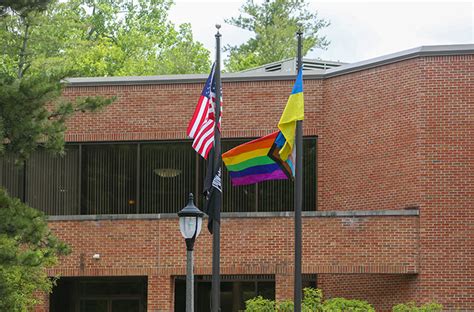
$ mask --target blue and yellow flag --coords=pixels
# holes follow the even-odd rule
[[[278,127],[286,140],[283,146],[279,151],[281,159],[284,161],[286,161],[292,152],[295,143],[296,125],[296,120],[304,120],[304,103],[303,88],[302,69],[300,69],[294,86],[283,113],[278,124]]]

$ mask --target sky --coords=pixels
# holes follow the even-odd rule
[[[315,49],[307,57],[352,63],[425,45],[466,44],[474,44],[474,1],[427,1],[423,0],[413,1],[389,1],[325,0],[319,1],[307,0],[311,10],[317,11],[319,17],[330,21],[331,25],[320,32],[331,42],[327,50]],[[176,24],[187,22],[191,23],[195,39],[203,43],[205,47],[211,51],[213,58],[215,53],[215,24],[221,24],[222,45],[239,45],[252,37],[252,33],[224,23],[224,19],[239,16],[239,9],[246,0],[174,0],[175,4],[170,11],[170,20]],[[254,0],[260,3],[264,0]]]

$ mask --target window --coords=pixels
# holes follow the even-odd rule
[[[86,312],[97,311],[126,312],[132,311],[137,312],[141,312],[146,311],[147,303],[147,277],[130,277],[63,277],[58,280],[50,296],[50,312]]]
[[[1,186],[5,188],[11,196],[19,198],[24,200],[24,163],[15,163],[15,159],[7,155],[0,159],[0,182]]]
[[[224,177],[223,212],[270,211],[292,211],[294,206],[294,184],[288,180],[279,180],[267,181],[252,185],[233,187],[231,185],[229,176],[224,167]],[[308,211],[315,210],[316,206],[316,138],[312,137],[304,138],[303,151],[304,192],[303,205],[303,210]],[[222,148],[224,152],[236,146],[248,141],[248,139],[242,140],[226,140],[222,142]]]
[[[35,152],[27,162],[15,165],[13,157],[0,158],[0,184],[8,190],[10,194],[23,200],[31,206],[41,210],[50,215],[164,213],[175,213],[185,206],[190,192],[195,194],[197,205],[202,208],[204,204],[203,198],[200,194],[205,173],[206,162],[192,149],[190,141],[163,141],[157,142],[123,143],[99,143],[67,144],[65,156],[54,156],[42,150]],[[229,176],[224,167],[223,184],[223,212],[273,212],[293,210],[293,184],[290,180],[268,181],[253,185],[231,187]],[[304,138],[304,188],[303,210],[316,210],[316,137]],[[251,139],[222,140],[222,150],[226,151]]]
[[[258,296],[273,300],[275,299],[275,281],[273,275],[221,275],[221,294],[220,299],[222,311],[237,312],[245,309],[245,301]],[[195,311],[210,311],[211,299],[211,276],[195,276],[195,301],[194,303]],[[185,276],[179,276],[175,278],[175,312],[185,312],[186,282]]]
[[[81,210],[82,214],[128,214],[137,212],[136,204],[137,204],[136,174],[137,168],[137,144],[95,144],[82,146],[82,191]]]
[[[192,147],[188,142],[166,142],[164,143],[141,144],[140,159],[140,212],[145,213],[174,213],[182,209],[187,202],[187,194],[194,193],[197,184],[196,177],[196,156]]]
[[[54,156],[44,151],[36,151],[25,164],[25,169],[26,173],[25,180],[26,184],[25,193],[25,202],[31,206],[46,212],[51,215],[70,214],[78,214],[79,195],[78,191],[79,177],[79,151],[78,146],[68,146],[66,150],[65,156]]]

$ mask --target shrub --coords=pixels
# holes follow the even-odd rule
[[[326,300],[323,305],[322,311],[325,312],[375,312],[375,310],[368,302],[360,300],[352,300],[341,298],[331,298],[333,299]]]
[[[257,296],[257,297],[250,299],[246,301],[246,307],[245,311],[248,312],[275,312],[275,301],[263,298],[262,296]]]
[[[410,303],[403,304],[399,304],[395,306],[392,308],[392,312],[441,312],[443,308],[444,307],[440,304],[434,302],[423,304],[422,306],[418,307],[417,308],[416,303],[412,302],[408,302]]]
[[[306,288],[302,291],[304,291],[304,295],[303,300],[302,309],[304,312],[309,311],[307,312],[318,311],[322,311],[322,301],[323,295],[321,290],[319,289],[310,288]]]
[[[327,300],[323,302],[323,295],[321,289],[308,288],[304,288],[304,296],[302,304],[302,311],[305,312],[375,312],[374,308],[371,305],[364,301],[356,300],[350,300],[342,298],[335,298]],[[258,297],[246,301],[246,312],[292,312],[294,309],[294,303],[290,300],[278,302],[258,296]],[[399,312],[406,312],[404,311],[396,311]]]
[[[280,312],[293,312],[294,310],[294,303],[290,300],[285,300],[278,303],[277,304],[277,311]]]

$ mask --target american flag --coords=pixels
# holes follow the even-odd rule
[[[215,118],[214,109],[216,92],[216,83],[214,78],[215,68],[215,63],[212,67],[211,72],[206,82],[192,118],[189,123],[187,130],[187,135],[194,140],[192,145],[196,152],[206,159],[213,145],[214,139],[214,134]],[[219,118],[219,130],[221,123],[221,118]]]

